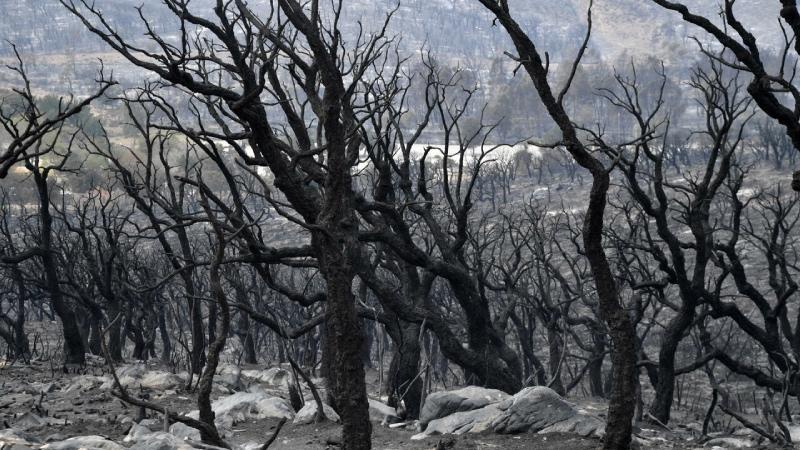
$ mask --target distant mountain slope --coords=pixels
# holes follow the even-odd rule
[[[402,0],[391,29],[403,38],[403,48],[409,52],[417,51],[425,43],[442,58],[481,61],[496,55],[509,46],[507,39],[499,29],[492,26],[488,15],[476,0]],[[668,59],[682,55],[688,45],[693,50],[686,37],[698,32],[683,24],[675,14],[662,10],[647,0],[596,0],[594,10],[595,31],[592,49],[606,60],[614,60],[621,54],[654,55]],[[78,20],[68,15],[57,0],[0,0],[0,38],[17,43],[25,52],[37,54],[58,53],[89,53],[103,50],[102,44],[85,30]],[[569,55],[585,30],[585,11],[588,0],[510,0],[514,15],[551,56]],[[143,30],[135,7],[140,5],[156,28],[166,32],[174,31],[174,21],[159,0],[94,0],[106,13],[112,22],[132,36],[141,37]],[[776,21],[779,4],[778,0],[741,0],[736,7],[743,22],[760,36],[769,36],[768,45],[778,45],[780,34]],[[349,19],[361,19],[368,29],[377,26],[385,14],[397,5],[397,0],[345,0],[345,12]],[[691,9],[712,17],[718,9],[717,2],[706,0],[688,0]],[[196,0],[191,3],[196,11],[209,11],[213,0]],[[250,2],[257,10],[266,4],[265,0]],[[350,32],[356,31],[353,20],[348,20]]]

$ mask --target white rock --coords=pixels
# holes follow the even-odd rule
[[[413,436],[412,439],[423,439],[431,435],[448,434],[478,433],[489,431],[504,433],[538,432],[543,434],[552,433],[572,433],[587,437],[602,437],[605,424],[602,420],[590,414],[578,411],[549,388],[543,387],[525,388],[515,395],[499,402],[492,403],[481,408],[467,411],[459,411],[430,421],[424,431]]]
[[[29,436],[20,430],[11,428],[7,429],[0,430],[0,443],[29,446],[33,446],[34,438]]]
[[[166,391],[180,388],[184,384],[184,380],[181,376],[167,372],[155,370],[144,372],[139,376],[134,377],[129,373],[118,377],[120,383],[123,387],[132,389],[143,388],[158,391]],[[115,388],[116,385],[113,379],[109,379],[99,387],[104,390]],[[138,370],[130,372],[134,374],[139,374],[140,372]]]
[[[49,443],[41,447],[42,449],[53,450],[122,450],[126,449],[122,446],[101,436],[91,435],[93,436],[79,436],[70,438],[63,441]]]
[[[242,374],[241,369],[237,366],[229,364],[223,364],[218,367],[213,382],[221,384],[229,389],[238,390],[243,387],[241,378]]]
[[[110,377],[101,377],[89,375],[80,375],[82,376],[75,377],[67,387],[63,389],[63,392],[84,391],[92,390],[105,384],[112,380]]]
[[[144,440],[148,438],[154,434],[154,431],[148,427],[137,423],[134,423],[123,440],[123,442],[136,442]]]
[[[309,424],[313,423],[318,409],[316,402],[312,401],[306,403],[296,414],[293,423],[296,424]],[[328,405],[323,403],[323,412],[328,420],[339,423],[340,419],[339,415]]]
[[[718,437],[710,440],[705,443],[706,448],[707,447],[724,449],[737,448],[753,448],[757,446],[755,442],[748,439],[729,437]]]
[[[389,406],[379,401],[373,399],[369,399],[369,409],[370,419],[372,422],[376,422],[384,424],[390,424],[399,421],[400,419],[395,408]]]
[[[541,386],[524,388],[512,397],[497,405],[503,412],[493,422],[492,427],[495,432],[506,433],[537,432],[554,424],[571,418],[578,414],[574,407],[565,401],[554,390]]]
[[[263,445],[262,443],[254,442],[255,441],[251,441],[242,444],[236,447],[236,450],[259,450]]]
[[[187,439],[197,441],[201,441],[201,435],[200,431],[196,429],[182,423],[178,422],[171,425],[169,429],[170,434],[172,434],[180,439],[185,440]]]
[[[457,412],[474,410],[482,408],[490,404],[496,403],[511,398],[508,394],[502,391],[474,386],[470,386],[456,390],[438,392],[428,395],[426,399],[420,414],[420,422],[423,427],[430,421],[450,415]]]
[[[787,427],[790,433],[791,439],[794,443],[800,443],[800,425],[794,424],[792,424],[784,422],[784,423]],[[748,429],[744,429],[751,432],[752,434],[752,431]]]
[[[539,434],[560,433],[568,433],[577,434],[583,437],[604,437],[605,422],[598,418],[587,414],[579,413],[570,418],[556,423],[544,428],[538,432]]]
[[[242,371],[242,375],[245,377],[256,381],[274,386],[283,386],[288,382],[290,375],[286,369],[279,367],[274,367],[264,370],[248,370]]]
[[[276,397],[270,397],[256,402],[257,418],[263,419],[267,418],[274,419],[279,419],[286,418],[288,421],[294,418],[295,414],[291,407],[286,400]]]
[[[492,423],[502,412],[497,406],[497,404],[491,404],[482,408],[474,410],[457,412],[442,418],[435,419],[429,422],[424,432],[412,436],[412,440],[420,440],[432,435],[447,434],[480,433],[491,429]]]
[[[158,371],[153,371],[145,373],[140,382],[141,387],[155,390],[165,390],[176,389],[183,385],[184,380],[177,375],[168,372]]]
[[[143,364],[139,363],[134,364],[126,365],[117,368],[116,373],[119,378],[126,377],[135,378],[142,378],[149,369]]]
[[[13,423],[13,428],[19,430],[24,431],[28,431],[40,429],[50,425],[50,422],[46,419],[39,416],[31,412],[27,412],[17,418]]]
[[[162,432],[153,433],[145,439],[139,441],[127,450],[193,450],[196,448],[186,442],[182,439],[170,433]]]
[[[278,419],[283,418],[290,419],[294,418],[294,413],[286,401],[280,398],[270,396],[262,392],[238,392],[229,396],[220,398],[211,403],[216,416],[215,423],[222,428],[229,428],[233,425],[251,418],[259,419],[272,418]],[[190,417],[199,418],[199,411],[196,410],[186,414]]]

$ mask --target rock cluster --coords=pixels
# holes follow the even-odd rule
[[[499,391],[472,386],[458,390],[441,392],[430,395],[423,406],[419,425],[425,430],[412,438],[423,439],[431,435],[446,434],[478,433],[486,431],[507,434],[528,432],[545,433],[561,432],[578,434],[582,436],[602,436],[604,423],[601,419],[578,410],[549,388],[540,386],[527,388],[512,396]]]

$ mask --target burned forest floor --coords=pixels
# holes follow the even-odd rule
[[[68,450],[83,448],[108,450],[133,449],[179,449],[210,448],[199,443],[199,432],[179,424],[165,424],[161,414],[128,405],[113,395],[114,384],[107,368],[99,358],[93,358],[87,366],[72,373],[63,373],[48,362],[16,363],[0,368],[0,450],[36,448]],[[334,449],[339,447],[341,427],[336,422],[302,423],[301,413],[287,410],[288,394],[285,388],[289,373],[284,368],[240,367],[229,364],[222,366],[216,377],[212,397],[218,425],[225,439],[232,447],[244,450],[257,449],[274,433],[282,414],[289,419],[270,448],[282,450],[294,449],[303,450]],[[561,449],[578,450],[599,448],[602,443],[597,433],[577,433],[552,431],[545,433],[496,434],[490,431],[471,432],[458,435],[442,434],[420,435],[419,424],[394,417],[377,398],[370,412],[373,419],[373,449],[429,449]],[[195,395],[185,390],[186,373],[174,373],[155,364],[137,362],[121,365],[117,371],[120,381],[132,394],[163,406],[172,411],[190,415],[196,410]],[[744,428],[701,438],[697,433],[700,422],[677,423],[668,429],[643,425],[637,428],[636,446],[640,448],[779,448],[761,440],[756,434]],[[583,414],[602,420],[605,406],[602,402],[583,399],[566,399]],[[369,372],[372,387],[377,387],[377,373]]]

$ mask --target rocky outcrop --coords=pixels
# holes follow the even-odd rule
[[[134,424],[123,441],[132,444],[129,450],[193,450],[199,448],[207,449],[212,447],[205,445],[201,447],[197,445],[201,440],[200,431],[181,423],[175,423],[171,425],[168,432],[153,429],[155,425],[159,425],[155,422],[143,421],[138,424]]]
[[[216,417],[215,422],[218,427],[229,428],[233,425],[249,419],[284,419],[290,420],[294,418],[294,412],[284,399],[270,396],[262,392],[238,392],[228,396],[219,398],[211,404]],[[195,410],[186,415],[193,418],[199,418],[199,411]]]
[[[381,402],[373,399],[369,399],[369,413],[371,421],[383,424],[392,424],[400,421],[400,417],[398,415],[396,409]]]
[[[214,383],[235,391],[243,389],[242,374],[241,369],[237,366],[229,364],[222,364],[217,369],[214,379]]]
[[[125,450],[125,447],[106,438],[101,436],[77,436],[61,441],[49,443],[40,448],[44,450],[85,450],[89,449],[94,450]]]
[[[293,423],[296,424],[310,424],[314,422],[318,408],[316,402],[310,401],[305,404],[296,414]],[[334,411],[332,407],[326,404],[323,404],[323,412],[327,419],[334,422],[339,422],[341,417]]]
[[[179,389],[185,383],[185,379],[179,375],[161,370],[151,370],[143,363],[121,366],[116,372],[120,383],[126,388],[140,388],[157,391],[166,391]],[[101,390],[107,390],[115,388],[115,383],[111,376],[99,377],[93,377],[86,376],[78,378],[73,384],[78,383],[78,387],[87,386],[95,387],[99,382]],[[77,386],[70,386],[73,389]]]
[[[579,411],[549,388],[539,386],[524,389],[512,397],[467,410],[466,408],[487,401],[486,390],[462,388],[453,395],[442,394],[434,398],[435,405],[428,405],[428,400],[422,411],[428,410],[429,418],[437,412],[442,413],[449,408],[458,407],[462,410],[431,420],[426,424],[424,432],[414,436],[413,439],[423,439],[431,435],[448,434],[478,433],[488,431],[507,434],[528,432],[541,433],[574,433],[585,437],[602,435],[604,422],[596,417]]]
[[[492,423],[492,428],[495,432],[509,434],[532,431],[536,432],[573,417],[578,413],[570,404],[565,401],[554,391],[546,387],[539,386],[526,388],[497,406],[502,412]]]
[[[447,416],[429,422],[424,433],[416,435],[411,439],[422,439],[432,435],[449,434],[479,433],[492,429],[492,423],[502,412],[495,403],[481,408],[470,411],[457,412]]]
[[[245,370],[241,372],[244,377],[261,383],[267,384],[271,386],[282,387],[288,382],[290,375],[288,371],[280,367],[275,367],[264,370]]]
[[[474,386],[469,386],[464,388],[455,390],[438,392],[430,394],[426,399],[420,414],[420,423],[423,428],[431,421],[448,416],[454,413],[459,412],[475,410],[508,399],[510,396],[506,393],[498,390],[485,388]]]

